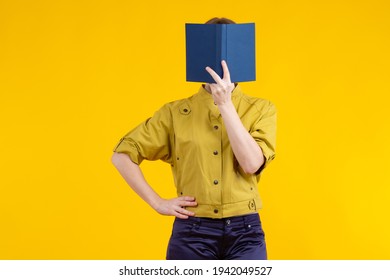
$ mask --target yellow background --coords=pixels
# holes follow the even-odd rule
[[[265,98],[274,102],[278,110],[277,157],[265,171],[259,186],[264,203],[261,213],[270,259],[390,259],[390,147],[390,82],[390,3],[384,0],[348,1],[211,1],[207,0],[189,1],[30,1],[0,0],[0,120],[1,124],[0,151],[0,259],[164,259],[173,218],[159,215],[133,193],[110,162],[113,147],[126,132],[152,114],[164,103],[189,96],[196,92],[201,84],[185,82],[185,50],[184,27],[185,22],[202,23],[215,16],[229,17],[239,23],[256,22],[257,64],[257,81],[240,84],[247,94]],[[146,162],[141,165],[150,184],[164,197],[173,197],[175,193],[169,165],[159,162]]]

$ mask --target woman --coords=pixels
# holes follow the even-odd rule
[[[270,101],[245,95],[238,84],[231,82],[227,63],[222,60],[223,77],[219,77],[209,66],[205,69],[213,78],[215,83],[203,84],[197,93],[188,98],[168,103],[162,107],[151,117],[125,135],[115,147],[112,162],[126,181],[138,195],[160,214],[176,216],[167,251],[167,259],[267,259],[267,253],[263,230],[258,212],[262,205],[257,186],[262,171],[275,157],[276,108]],[[171,165],[178,197],[171,199],[162,199],[145,180],[139,165],[144,159],[151,160],[161,159]],[[235,24],[231,20],[224,18],[213,18],[205,24]]]

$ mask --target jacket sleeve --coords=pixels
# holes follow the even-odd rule
[[[276,109],[273,103],[267,100],[268,105],[263,107],[250,132],[251,136],[253,137],[260,147],[263,153],[265,160],[263,164],[255,174],[259,175],[262,171],[275,157],[276,135]]]
[[[123,136],[115,147],[113,151],[119,153],[124,153],[128,155],[133,162],[139,165],[144,159],[151,160],[157,160],[159,159],[166,162],[171,163],[171,150],[170,135],[172,132],[172,124],[171,113],[168,106],[164,105],[151,117],[147,119],[136,127]]]

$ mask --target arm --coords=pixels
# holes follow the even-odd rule
[[[231,99],[225,103],[218,105],[223,119],[231,146],[234,154],[237,160],[245,173],[250,174],[254,174],[262,166],[264,162],[264,158],[263,153],[261,149],[257,143],[245,128],[242,123],[239,117],[231,100]]]
[[[224,73],[223,80],[210,67],[206,67],[206,69],[215,80],[217,84],[209,84],[210,89],[215,103],[217,104],[224,122],[227,132],[231,147],[236,158],[243,170],[247,173],[254,174],[264,163],[264,156],[262,150],[253,138],[244,127],[236,111],[231,99],[231,93],[234,88],[234,84],[230,80],[230,75],[225,61],[222,61],[222,65]]]
[[[184,209],[185,206],[196,206],[195,198],[191,197],[181,197],[170,199],[162,199],[151,187],[146,181],[140,168],[138,165],[131,161],[129,156],[123,153],[117,153],[115,152],[111,158],[112,162],[122,176],[131,188],[146,202],[157,212],[163,215],[172,215],[184,219],[188,218],[188,216],[194,216],[194,213]]]

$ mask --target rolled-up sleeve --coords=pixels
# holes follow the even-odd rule
[[[170,138],[172,127],[171,113],[167,105],[162,106],[154,115],[143,122],[122,137],[113,150],[114,152],[127,154],[133,162],[139,165],[144,159],[151,160],[157,160],[159,159],[166,162],[171,163],[171,147]]]
[[[253,137],[260,147],[263,153],[265,160],[263,164],[256,173],[258,175],[275,157],[276,135],[276,109],[274,104],[268,101],[268,105],[264,108],[264,113],[261,114],[255,122],[250,132],[251,136]]]

